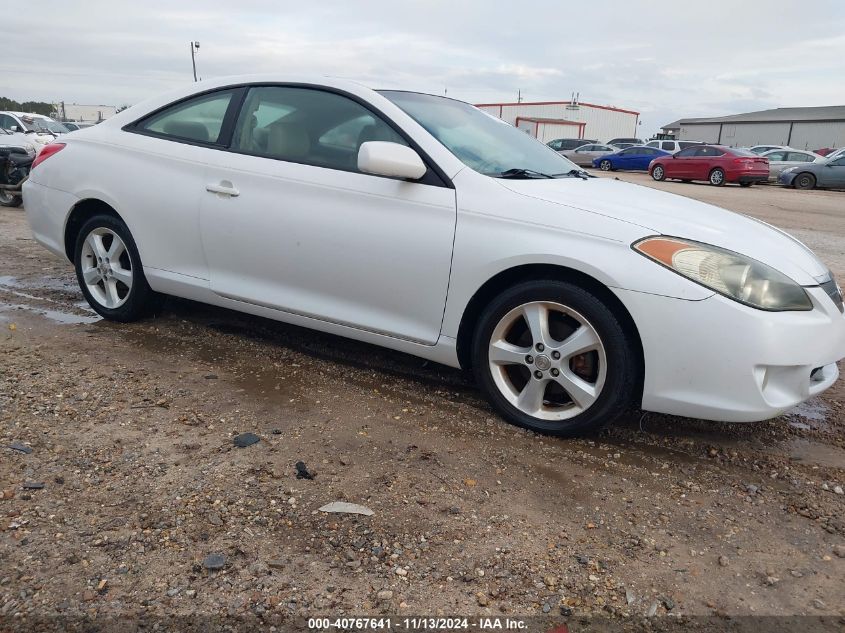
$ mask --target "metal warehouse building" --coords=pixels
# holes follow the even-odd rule
[[[551,101],[547,102],[532,102],[477,104],[477,107],[505,121],[545,142],[560,138],[584,138],[605,141],[620,137],[637,137],[639,118],[639,112],[608,106],[604,106],[575,101]]]
[[[669,124],[664,130],[679,125],[679,140],[696,140],[738,147],[745,147],[761,144],[785,145],[801,149],[811,150],[828,147],[835,148],[845,146],[845,106],[827,106],[819,107],[780,108],[722,117],[682,119],[675,124]]]

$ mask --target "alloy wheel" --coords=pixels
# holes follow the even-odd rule
[[[657,166],[653,169],[652,176],[654,180],[659,181],[663,179],[664,175],[664,170],[661,166]]]
[[[712,172],[710,176],[710,180],[711,184],[716,185],[721,185],[724,180],[724,173],[720,170],[717,169]]]
[[[612,167],[612,163],[608,160],[604,160],[600,162],[600,169],[604,171],[610,171]]]
[[[509,403],[525,414],[542,420],[563,420],[575,417],[590,408],[597,400],[604,386],[607,371],[605,348],[595,328],[586,318],[576,311],[560,303],[535,301],[518,306],[506,313],[493,330],[488,349],[489,369],[496,387]]]
[[[114,309],[123,305],[129,297],[133,283],[132,262],[125,244],[115,231],[105,228],[96,228],[88,234],[82,246],[81,259],[81,269],[84,282],[92,297],[105,308]]]

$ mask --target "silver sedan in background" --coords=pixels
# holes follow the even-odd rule
[[[769,159],[770,180],[777,181],[781,173],[788,168],[800,166],[812,163],[823,162],[826,158],[813,152],[798,150],[790,148],[782,148],[766,151],[760,155]]]
[[[608,154],[614,153],[619,150],[609,145],[599,144],[587,144],[572,150],[567,150],[559,152],[564,156],[579,166],[583,166],[592,167],[593,159]]]

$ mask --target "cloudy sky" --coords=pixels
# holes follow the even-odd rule
[[[250,72],[311,73],[360,79],[375,87],[403,88],[439,93],[477,103],[515,100],[520,89],[525,100],[562,100],[579,91],[582,100],[641,111],[644,135],[650,135],[662,125],[682,116],[712,116],[782,106],[845,105],[845,2],[838,0],[710,0],[694,3],[611,0],[592,3],[488,0],[366,1],[148,0],[142,2],[86,0],[76,3],[35,0],[3,13],[0,95],[16,99],[117,105],[130,104],[192,80],[189,41],[199,39],[198,74],[206,78]]]

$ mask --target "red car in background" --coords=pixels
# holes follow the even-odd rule
[[[649,173],[654,180],[676,179],[688,182],[696,180],[709,182],[716,187],[727,183],[737,183],[746,188],[757,182],[766,182],[769,177],[769,160],[746,150],[717,145],[695,145],[682,150],[672,155],[658,158],[649,164]]]

